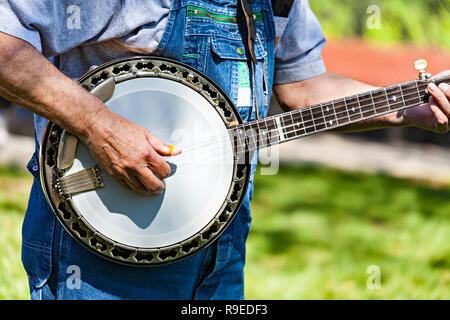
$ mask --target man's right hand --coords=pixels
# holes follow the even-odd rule
[[[150,195],[161,194],[165,187],[164,179],[170,174],[170,167],[161,156],[168,156],[180,154],[181,150],[168,145],[163,142],[149,131],[148,129],[137,124],[108,110],[98,118],[97,124],[87,131],[88,135],[84,142],[89,148],[94,157],[116,181],[124,187],[129,188],[141,194]]]
[[[22,40],[4,33],[0,32],[0,95],[57,124],[76,136],[88,146],[93,156],[118,183],[137,192],[144,194],[157,194],[162,192],[165,186],[162,180],[170,174],[170,168],[161,156],[175,155],[181,152],[175,148],[171,148],[156,137],[148,130],[110,111],[105,104],[58,70],[41,54],[34,47]]]

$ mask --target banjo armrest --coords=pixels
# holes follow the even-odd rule
[[[56,165],[59,170],[66,170],[72,166],[75,158],[78,141],[77,137],[64,130],[61,137],[61,140],[58,147],[58,155]]]

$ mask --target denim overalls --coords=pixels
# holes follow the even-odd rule
[[[253,191],[253,182],[251,182],[241,209],[220,238],[207,248],[186,259],[166,266],[150,267],[133,267],[119,265],[101,258],[82,247],[66,233],[55,219],[40,189],[38,163],[35,155],[28,166],[35,178],[23,228],[23,242],[22,259],[29,278],[31,299],[240,299],[244,297],[244,282],[245,244],[251,224],[250,203]],[[225,90],[237,107],[244,121],[255,120],[253,89],[252,73],[245,53],[247,35],[242,33],[243,25],[235,22],[237,0],[173,0],[166,28],[156,54],[172,58],[190,65],[207,75]],[[252,0],[259,39],[254,47],[257,60],[255,72],[259,113],[261,117],[266,116],[273,80],[275,33],[270,0]],[[256,167],[255,163],[252,167],[252,181]],[[250,96],[244,96],[248,92],[252,92]]]

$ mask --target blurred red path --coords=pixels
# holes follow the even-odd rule
[[[428,60],[428,66],[427,71],[434,75],[446,69],[450,69],[450,50],[435,48],[418,47],[413,45],[401,44],[390,46],[379,45],[367,42],[361,39],[328,39],[327,43],[322,54],[328,71],[334,72],[348,76],[373,85],[382,86],[386,86],[418,78],[418,74],[413,65],[414,61],[422,58]]]

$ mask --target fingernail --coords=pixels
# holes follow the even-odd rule
[[[169,149],[169,153],[170,155],[175,154],[177,154],[181,152],[181,149],[172,145],[168,145]]]
[[[429,89],[432,91],[436,91],[438,89],[436,85],[434,83],[430,83],[429,85]]]
[[[450,86],[446,83],[441,83],[439,86],[439,87],[442,91],[447,92]]]
[[[154,194],[156,195],[160,195],[164,192],[164,188],[161,187],[159,188],[156,190],[155,190]]]

